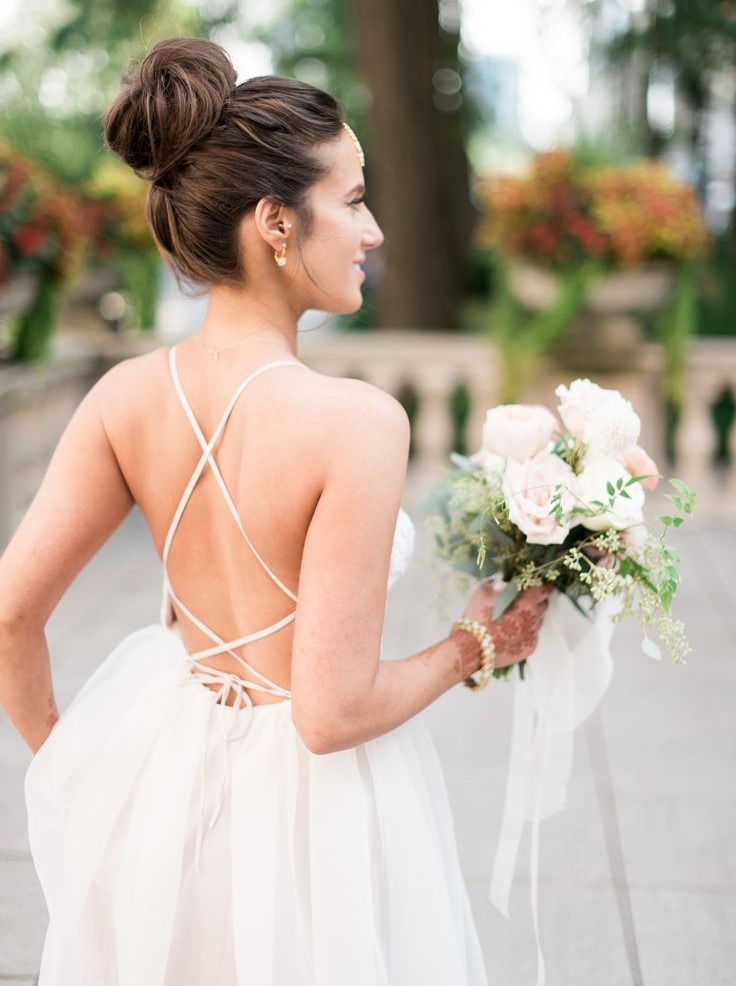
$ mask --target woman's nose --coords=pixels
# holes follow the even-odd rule
[[[378,225],[372,213],[368,210],[369,221],[368,225],[364,231],[363,242],[365,249],[373,249],[381,246],[384,241],[384,236],[382,231]]]

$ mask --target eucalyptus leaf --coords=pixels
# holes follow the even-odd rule
[[[505,547],[510,547],[514,545],[514,539],[503,532],[491,521],[484,528],[484,533],[490,538],[498,544]]]
[[[451,452],[449,458],[453,465],[465,472],[473,472],[478,470],[479,466],[468,457],[456,452]]]
[[[568,598],[573,605],[582,615],[588,619],[592,619],[592,613],[581,605],[577,596],[566,590],[559,590]]]
[[[650,638],[646,637],[642,640],[642,650],[646,655],[655,660],[661,660],[662,657],[660,649]]]
[[[440,514],[447,518],[447,505],[451,492],[446,483],[438,483],[429,489],[416,505],[415,509],[418,514]]]
[[[481,514],[479,514],[471,520],[467,526],[466,533],[469,535],[479,534],[484,526],[484,522]]]
[[[454,560],[449,563],[455,570],[471,575],[475,578],[480,580],[491,577],[497,573],[499,569],[498,561],[492,553],[487,552],[482,567],[479,569],[476,559],[472,558],[464,560]]]
[[[493,612],[493,620],[499,619],[520,593],[515,581],[511,581],[503,589],[498,596],[495,601]]]

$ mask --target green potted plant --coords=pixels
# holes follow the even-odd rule
[[[62,184],[32,162],[26,160],[7,148],[0,148],[0,283],[5,299],[5,313],[11,320],[9,357],[20,362],[42,359],[47,353],[61,294],[72,276],[79,268],[85,246],[92,238],[99,215],[97,204]]]
[[[516,395],[536,356],[553,349],[563,364],[576,370],[621,369],[629,366],[640,342],[639,324],[630,316],[661,312],[662,339],[668,344],[670,372],[682,357],[674,351],[682,344],[682,292],[694,285],[693,265],[707,250],[709,239],[693,189],[674,178],[661,164],[646,160],[626,166],[585,166],[566,150],[537,155],[525,177],[500,176],[481,182],[479,197],[482,210],[481,241],[495,249],[499,304],[495,314],[495,327],[505,364],[507,397]]]

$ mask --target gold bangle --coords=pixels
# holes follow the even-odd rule
[[[481,653],[481,663],[477,679],[472,676],[463,680],[463,684],[474,691],[483,688],[488,684],[494,670],[495,648],[492,636],[486,627],[481,623],[464,618],[460,618],[453,624],[451,634],[458,630],[463,630],[471,634],[479,644]]]

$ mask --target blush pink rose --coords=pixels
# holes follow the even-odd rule
[[[548,409],[542,406],[509,404],[495,407],[487,411],[483,429],[482,448],[488,453],[519,461],[530,458],[540,451],[546,448],[553,436],[561,430],[558,420]]]
[[[562,544],[570,530],[570,524],[558,525],[550,513],[552,500],[558,486],[562,486],[562,508],[566,514],[575,504],[574,489],[576,478],[570,467],[554,454],[544,450],[523,462],[508,459],[502,487],[508,507],[511,521],[522,531],[530,544]]]
[[[645,489],[651,491],[655,490],[659,482],[659,470],[655,462],[640,445],[632,445],[623,452],[621,457],[625,469],[633,476],[648,476],[649,478],[641,482],[641,486]]]

